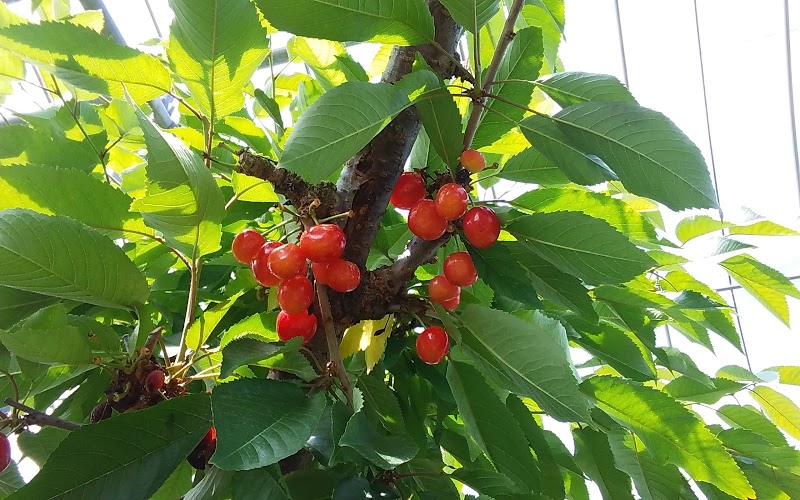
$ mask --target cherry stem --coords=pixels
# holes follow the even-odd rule
[[[330,359],[334,364],[338,376],[342,384],[342,388],[346,398],[349,407],[353,409],[353,389],[342,360],[339,350],[339,346],[336,335],[326,285],[317,284],[316,288],[320,311],[322,318],[322,323],[326,338]]]
[[[190,281],[189,298],[187,302],[187,306],[185,316],[185,320],[179,346],[179,351],[176,360],[176,364],[181,364],[185,361],[187,348],[188,331],[194,320],[194,314],[197,303],[197,297],[199,286],[200,264],[200,259],[193,258],[193,264],[190,268]]]
[[[352,210],[338,214],[330,216],[329,217],[317,220],[317,223],[323,223],[327,222],[341,218],[348,218],[353,216],[353,211]]]
[[[45,413],[25,405],[11,398],[6,398],[4,403],[19,411],[25,412],[27,415],[19,420],[25,425],[51,426],[71,431],[79,428],[83,425],[77,423],[65,420]]]

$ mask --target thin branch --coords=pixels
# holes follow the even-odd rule
[[[481,91],[485,91],[494,81],[507,48],[515,36],[514,30],[514,26],[526,0],[515,0],[509,9],[507,18],[496,47],[491,63],[487,68]],[[482,106],[477,105],[473,105],[471,114],[465,130],[464,143],[464,149],[468,149],[471,145],[478,127],[482,113]],[[482,96],[475,104],[484,102]]]
[[[125,232],[142,236],[160,243],[165,246],[183,262],[188,269],[193,268],[189,260],[183,253],[169,245],[164,238],[156,235],[152,235],[141,231],[129,229],[94,225],[89,225],[94,228],[99,229],[113,231]]]
[[[56,427],[70,431],[80,428],[82,425],[77,423],[65,420],[45,413],[25,405],[11,398],[6,398],[5,403],[15,409],[28,414],[21,418],[21,422],[25,425],[32,425]]]
[[[320,311],[322,318],[322,324],[326,339],[330,359],[335,365],[337,374],[341,382],[344,393],[347,400],[348,406],[353,407],[353,390],[352,385],[348,377],[340,354],[339,347],[332,316],[329,298],[327,294],[327,286],[317,282],[316,288]]]
[[[190,268],[191,276],[189,294],[189,298],[187,302],[186,314],[183,328],[181,336],[178,355],[176,359],[176,364],[180,365],[185,361],[187,346],[188,331],[194,320],[194,313],[197,303],[197,296],[199,285],[200,263],[199,259],[193,259],[193,264]]]

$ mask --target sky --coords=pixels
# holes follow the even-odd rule
[[[566,70],[613,74],[627,84],[640,104],[666,114],[699,146],[715,176],[724,218],[735,220],[744,206],[777,222],[800,231],[800,181],[796,172],[798,160],[792,138],[788,65],[792,65],[796,101],[800,99],[800,3],[791,1],[788,23],[794,57],[787,57],[786,19],[783,0],[763,0],[757,3],[743,0],[619,0],[619,23],[615,0],[566,0],[566,38],[560,53]],[[753,371],[759,371],[774,365],[800,365],[800,301],[789,298],[794,328],[788,329],[748,294],[741,289],[723,292],[727,300],[734,296]],[[106,0],[106,4],[127,43],[136,46],[159,36],[143,0]],[[800,275],[800,237],[751,240],[760,247],[753,255],[790,276]],[[716,355],[685,340],[681,335],[672,330],[671,341],[709,372],[728,364],[747,366],[744,356],[725,343],[715,342]],[[711,259],[700,259],[690,271],[714,288],[730,287],[727,276]],[[29,87],[6,102],[9,108],[29,112],[44,98]],[[165,0],[152,0],[150,4],[162,34],[166,34],[172,15]],[[354,58],[369,65],[371,48],[351,49]],[[800,388],[781,386],[780,390],[800,403]],[[29,14],[29,0],[11,4],[12,9],[22,14]],[[547,425],[569,442],[565,426],[549,421]],[[664,208],[666,223],[674,224],[687,214],[673,214]],[[699,408],[704,417],[714,420],[714,413]],[[36,471],[25,467],[23,472],[28,478]],[[800,101],[795,103],[796,112],[800,117]]]

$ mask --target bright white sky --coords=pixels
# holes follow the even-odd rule
[[[706,121],[693,0],[619,0],[629,87],[641,104],[665,113],[701,148],[710,166],[712,144],[721,204],[726,217],[735,220],[742,205],[795,229],[800,229],[800,183],[796,176],[790,124],[784,8],[783,0],[764,0],[755,4],[750,0],[697,1],[709,117]],[[566,40],[560,52],[567,70],[607,73],[625,81],[614,0],[567,0]],[[789,299],[793,322],[792,332],[741,289],[734,291],[753,370],[758,371],[775,365],[800,365],[800,302]],[[138,45],[158,36],[143,0],[105,0],[108,7],[128,45]],[[790,276],[800,275],[800,237],[750,241],[762,247],[754,255]],[[727,364],[746,366],[744,357],[726,343],[716,342],[716,356],[694,345],[673,331],[672,340],[675,346],[690,354],[708,373]],[[800,5],[794,4],[790,16],[796,98],[800,100],[800,34]],[[711,261],[700,261],[691,271],[715,288],[730,286],[726,275]],[[21,111],[35,109],[44,99],[28,86],[27,91],[7,100],[7,107]],[[162,34],[167,34],[172,15],[166,0],[150,0]],[[355,49],[352,56],[368,65],[373,51]],[[30,0],[10,4],[13,10],[28,16]],[[571,445],[567,427],[553,422],[550,426]],[[780,390],[800,401],[800,388],[781,386]],[[683,216],[665,213],[665,220],[675,223]],[[23,473],[29,478],[36,470],[24,466]],[[713,412],[698,408],[706,417],[714,418]],[[739,401],[753,403],[744,395]],[[593,487],[593,498],[600,492]],[[74,0],[75,12],[81,8]]]

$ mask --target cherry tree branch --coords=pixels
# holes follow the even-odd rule
[[[487,90],[493,83],[498,71],[506,50],[515,36],[514,27],[517,19],[526,0],[515,0],[510,8],[502,31],[495,49],[491,63],[487,68],[481,91]],[[483,109],[482,105],[485,98],[479,97],[473,105],[471,114],[465,130],[464,141],[464,149],[468,149],[471,145],[479,124]]]
[[[334,322],[330,306],[330,301],[327,292],[327,286],[317,282],[316,288],[320,314],[322,318],[322,326],[324,331],[330,359],[334,364],[337,375],[342,384],[342,388],[345,394],[347,401],[349,407],[353,408],[353,389],[345,368],[343,362],[339,349],[339,345]]]
[[[80,428],[81,424],[65,420],[59,418],[40,411],[23,404],[11,398],[6,398],[5,403],[10,406],[27,414],[19,420],[25,425],[32,425],[56,427],[70,431]]]

